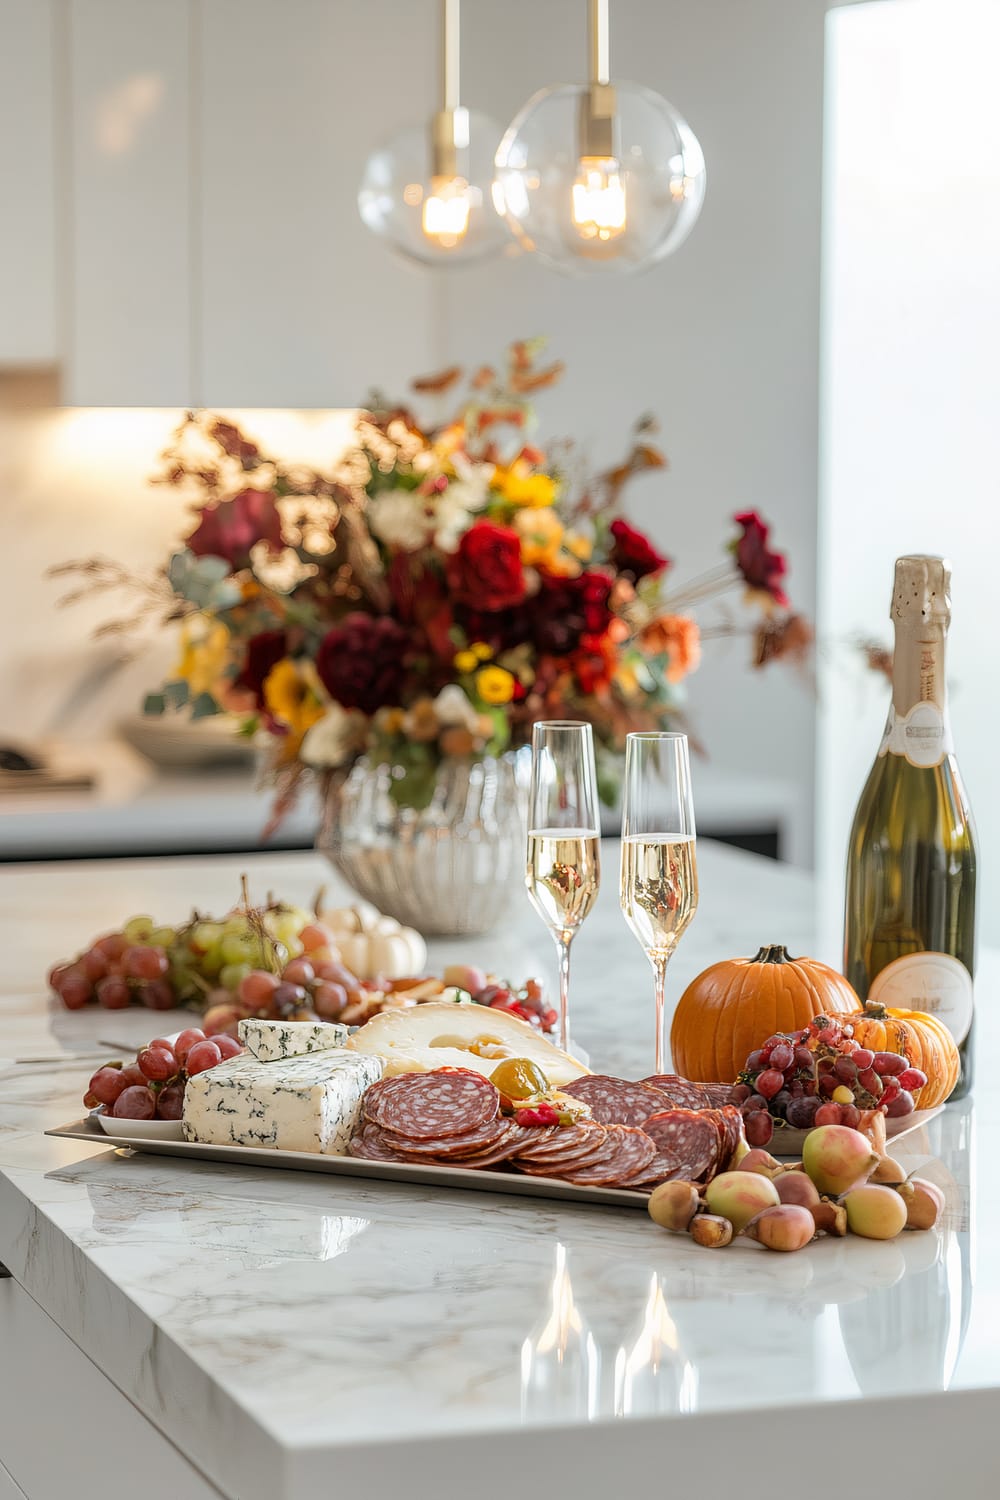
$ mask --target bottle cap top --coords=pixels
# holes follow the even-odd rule
[[[940,557],[924,555],[910,555],[896,559],[894,586],[890,615],[894,623],[949,625],[951,616],[950,585],[952,568],[947,560]]]

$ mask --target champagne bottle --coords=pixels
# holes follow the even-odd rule
[[[895,629],[892,698],[882,742],[855,813],[848,851],[845,926],[845,974],[861,996],[891,1007],[932,1012],[948,1025],[960,1050],[963,1073],[952,1097],[965,1095],[972,1082],[973,978],[975,957],[976,845],[971,813],[954,754],[948,714],[945,675],[945,646],[950,617],[950,564],[937,557],[909,556],[897,559],[891,614]]]

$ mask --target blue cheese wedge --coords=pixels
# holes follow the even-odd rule
[[[271,1062],[317,1053],[328,1049],[343,1047],[349,1036],[348,1028],[337,1024],[305,1021],[295,1022],[250,1019],[239,1021],[239,1039],[260,1062]]]
[[[265,1062],[247,1053],[231,1058],[188,1079],[184,1097],[183,1126],[186,1141],[344,1155],[360,1119],[362,1099],[367,1088],[381,1076],[383,1066],[377,1058],[359,1056],[340,1049],[326,1049],[309,1055]]]

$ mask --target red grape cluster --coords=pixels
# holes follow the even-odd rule
[[[775,1120],[799,1130],[836,1123],[858,1128],[863,1112],[879,1109],[891,1118],[909,1115],[915,1107],[914,1095],[928,1083],[922,1070],[910,1067],[906,1058],[894,1052],[872,1052],[853,1039],[853,1028],[828,1015],[817,1016],[800,1033],[775,1034],[749,1055],[732,1092],[732,1100],[742,1111],[747,1142],[752,1146],[765,1147],[772,1139]]]
[[[558,1011],[546,1004],[541,983],[535,979],[529,979],[519,990],[508,984],[490,984],[472,996],[475,1003],[504,1011],[517,1017],[545,1032],[551,1031],[558,1020]]]
[[[176,1004],[174,990],[168,976],[169,961],[165,946],[149,941],[141,942],[131,941],[127,933],[123,931],[102,936],[69,963],[55,965],[48,973],[48,983],[69,1010],[79,1009],[93,1001],[110,1010],[127,1008],[134,1000],[153,1010],[169,1010]]]
[[[135,1063],[127,1065],[112,1063],[99,1068],[91,1078],[83,1103],[89,1109],[102,1107],[105,1114],[117,1118],[175,1120],[182,1118],[184,1093],[188,1078],[242,1052],[243,1046],[234,1038],[224,1035],[208,1038],[201,1029],[189,1028],[179,1033],[174,1039],[156,1038],[138,1052]]]

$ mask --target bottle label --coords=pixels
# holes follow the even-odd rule
[[[903,956],[893,961],[875,977],[870,986],[868,999],[889,1008],[922,1011],[936,1016],[947,1026],[957,1044],[961,1044],[969,1032],[973,1017],[973,980],[966,966],[952,955],[934,952],[923,952]]]
[[[903,756],[910,764],[922,768],[931,768],[939,764],[949,754],[953,752],[953,744],[948,721],[935,702],[926,701],[917,703],[904,715],[899,715],[891,705],[878,755],[891,754]]]

